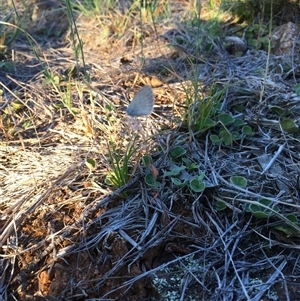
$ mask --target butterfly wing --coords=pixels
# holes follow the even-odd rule
[[[129,116],[136,117],[149,115],[152,113],[154,104],[154,96],[153,91],[151,86],[147,85],[146,85],[136,94],[131,102],[127,108],[126,112]]]

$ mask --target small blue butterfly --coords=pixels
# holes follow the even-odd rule
[[[136,94],[131,102],[127,108],[126,112],[129,116],[133,117],[146,116],[151,114],[153,110],[154,102],[154,96],[153,91],[151,86],[147,85],[146,85]]]

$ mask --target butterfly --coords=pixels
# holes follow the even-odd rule
[[[153,91],[151,86],[147,85],[146,85],[136,94],[127,108],[126,112],[129,116],[133,117],[146,116],[151,114],[153,110],[154,102],[154,96]]]

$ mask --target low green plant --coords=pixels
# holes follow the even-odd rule
[[[267,218],[274,216],[275,212],[279,212],[280,210],[278,206],[276,205],[273,206],[273,202],[271,200],[262,198],[258,202],[259,204],[254,203],[250,204],[247,204],[246,208],[245,208],[247,213],[248,212],[252,213],[253,216],[260,219]]]
[[[187,126],[189,130],[198,135],[201,136],[211,128],[215,126],[216,123],[213,119],[216,113],[220,107],[220,103],[224,90],[225,89],[219,90],[213,85],[206,95],[197,84],[194,85],[193,90],[185,89],[186,96],[185,111],[183,117],[184,122]]]
[[[129,170],[133,167],[131,163],[133,158],[137,151],[136,139],[131,139],[128,143],[124,150],[124,142],[119,145],[112,141],[109,142],[108,147],[108,168],[109,170],[105,180],[105,184],[119,188],[125,185],[130,179],[132,175]]]
[[[247,28],[245,37],[248,43],[248,44],[251,48],[260,49],[268,49],[269,42],[268,31],[269,30],[268,26],[263,26],[260,24],[252,24]]]
[[[179,146],[175,146],[170,152],[170,154],[173,159],[177,159],[182,157],[182,156],[186,154],[186,150],[183,147]]]
[[[222,113],[216,116],[216,121],[212,131],[214,133],[209,136],[211,141],[216,144],[223,144],[227,146],[231,146],[233,142],[241,140],[244,136],[252,136],[253,134],[252,128],[243,120],[239,118],[235,118],[230,114],[226,113]]]
[[[295,235],[299,235],[299,231],[293,227],[289,224],[285,222],[283,222],[278,225],[274,226],[275,229],[283,232],[288,236]],[[286,215],[286,217],[287,221],[288,220],[294,225],[298,227],[300,227],[300,224],[298,218],[293,214],[290,214]]]
[[[187,187],[193,192],[200,193],[204,191],[206,187],[204,180],[205,172],[199,171],[199,165],[195,162],[190,161],[186,156],[185,158],[186,150],[180,146],[175,146],[170,152],[170,162],[172,162],[172,167],[168,170],[164,171],[164,178],[168,178],[172,184],[179,188]],[[160,186],[160,182],[157,179],[157,175],[153,173],[153,170],[149,169],[152,171],[147,173],[145,177],[145,181],[147,185],[156,188]]]
[[[272,219],[276,220],[280,219],[279,224],[278,223],[274,225],[274,229],[278,230],[284,233],[288,236],[293,235],[300,235],[300,224],[298,219],[296,215],[292,214],[282,214],[278,205],[274,204],[274,202],[268,199],[263,198],[258,201],[259,202],[245,204],[245,208],[246,212],[250,212],[252,215],[258,219],[268,219],[272,218]]]
[[[147,173],[144,178],[146,184],[152,188],[156,188],[160,187],[160,182],[157,181],[158,172],[156,168],[154,167],[152,157],[149,155],[144,155],[142,158],[142,163],[145,168],[149,168],[150,172]]]
[[[279,118],[281,119],[279,125],[280,130],[282,130],[290,134],[295,133],[299,133],[300,131],[300,127],[299,127],[294,119],[288,117],[292,116],[291,111],[288,109],[277,106],[271,106],[270,104],[269,109],[274,113],[281,117]],[[295,89],[298,96],[300,91],[299,86],[295,87]],[[296,90],[298,90],[299,88],[299,91]]]
[[[217,200],[216,206],[215,207],[217,211],[222,211],[226,209],[227,208],[227,204],[223,201],[221,200]]]
[[[293,119],[285,118],[287,119],[283,119],[280,123],[281,128],[288,133],[292,134],[293,133],[299,133],[300,131],[299,125],[298,127]]]
[[[199,165],[195,162],[191,162],[188,158],[184,157],[186,150],[180,146],[176,146],[171,150],[170,155],[175,164],[170,171],[166,171],[163,176],[167,177],[170,176],[173,184],[179,187],[187,186],[194,192],[203,192],[205,188],[205,184],[203,181],[205,175],[204,171],[199,173]],[[180,164],[179,166],[176,164]]]
[[[58,109],[65,107],[68,109],[71,114],[78,114],[79,110],[73,106],[71,87],[71,83],[69,81],[67,84],[63,89],[60,86],[60,77],[56,75],[50,70],[45,70],[44,73],[45,79],[43,80],[43,84],[49,84],[53,87],[60,97],[60,102],[56,104],[54,104],[54,107]]]
[[[272,224],[273,228],[280,231],[284,233],[288,236],[300,234],[300,223],[297,216],[294,214],[282,214],[278,205],[272,201],[266,198],[262,198],[257,201],[250,201],[245,204],[244,207],[245,212],[252,214],[256,219],[261,220],[272,220],[277,222]],[[241,177],[233,177],[229,180],[234,184],[238,183],[239,184],[236,186],[245,187],[246,183],[245,178]],[[225,210],[228,207],[226,203],[220,199],[218,199],[216,205],[216,210],[221,211]]]
[[[258,220],[271,220],[276,223],[272,223],[272,228],[280,231],[284,233],[288,236],[295,235],[300,235],[300,223],[298,217],[294,214],[282,214],[279,206],[273,201],[266,198],[262,198],[257,201],[248,201],[243,206],[245,211],[251,214]],[[233,176],[230,178],[230,182],[235,185],[244,188],[247,186],[247,180],[243,177],[237,176]],[[219,198],[217,198],[216,207],[215,205],[216,210],[221,211],[225,210],[229,207],[226,202]]]

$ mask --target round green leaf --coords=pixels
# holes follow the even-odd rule
[[[244,126],[242,129],[242,133],[245,135],[252,136],[250,135],[254,135],[253,134],[251,127],[247,126]]]
[[[278,106],[271,106],[270,108],[272,111],[280,116],[283,116],[286,112],[284,109]]]
[[[181,181],[181,180],[177,178],[171,177],[171,180],[173,184],[181,188],[182,187],[186,186],[187,182],[187,180],[183,181]]]
[[[238,176],[233,176],[230,178],[230,182],[235,185],[241,187],[245,188],[247,185],[247,181],[244,177]]]
[[[184,166],[181,166],[173,168],[171,171],[165,171],[164,174],[165,177],[176,176],[180,174],[181,172],[182,171],[186,169],[186,167]]]
[[[234,126],[239,127],[241,127],[247,125],[247,123],[242,119],[237,118],[237,119],[234,120]]]
[[[186,153],[186,150],[183,148],[179,146],[177,146],[173,148],[170,153],[173,158],[178,158],[182,156]]]
[[[290,119],[286,119],[282,120],[280,124],[281,124],[282,129],[289,133],[293,133],[298,132],[298,128],[295,123],[294,120]]]
[[[194,178],[194,179],[190,181],[190,188],[195,192],[203,192],[205,188],[205,183],[201,181],[200,181],[196,178]]]
[[[149,173],[145,175],[144,179],[146,184],[151,187],[154,188],[158,188],[160,185],[160,183],[156,181],[156,180],[152,173]]]
[[[229,114],[225,113],[221,114],[218,117],[219,121],[224,125],[228,125],[233,123],[234,122],[234,118]]]
[[[220,143],[221,141],[221,140],[217,135],[213,134],[211,135],[209,136],[211,137],[209,137],[212,142],[216,144]]]
[[[222,211],[226,209],[227,207],[227,205],[222,201],[217,201],[216,208],[217,211]]]
[[[231,136],[227,131],[223,130],[221,132],[220,130],[220,135],[222,138],[222,142],[227,146],[231,145],[232,143],[232,138]]]
[[[288,214],[286,217],[287,219],[294,223],[298,223],[298,218],[293,214]]]

